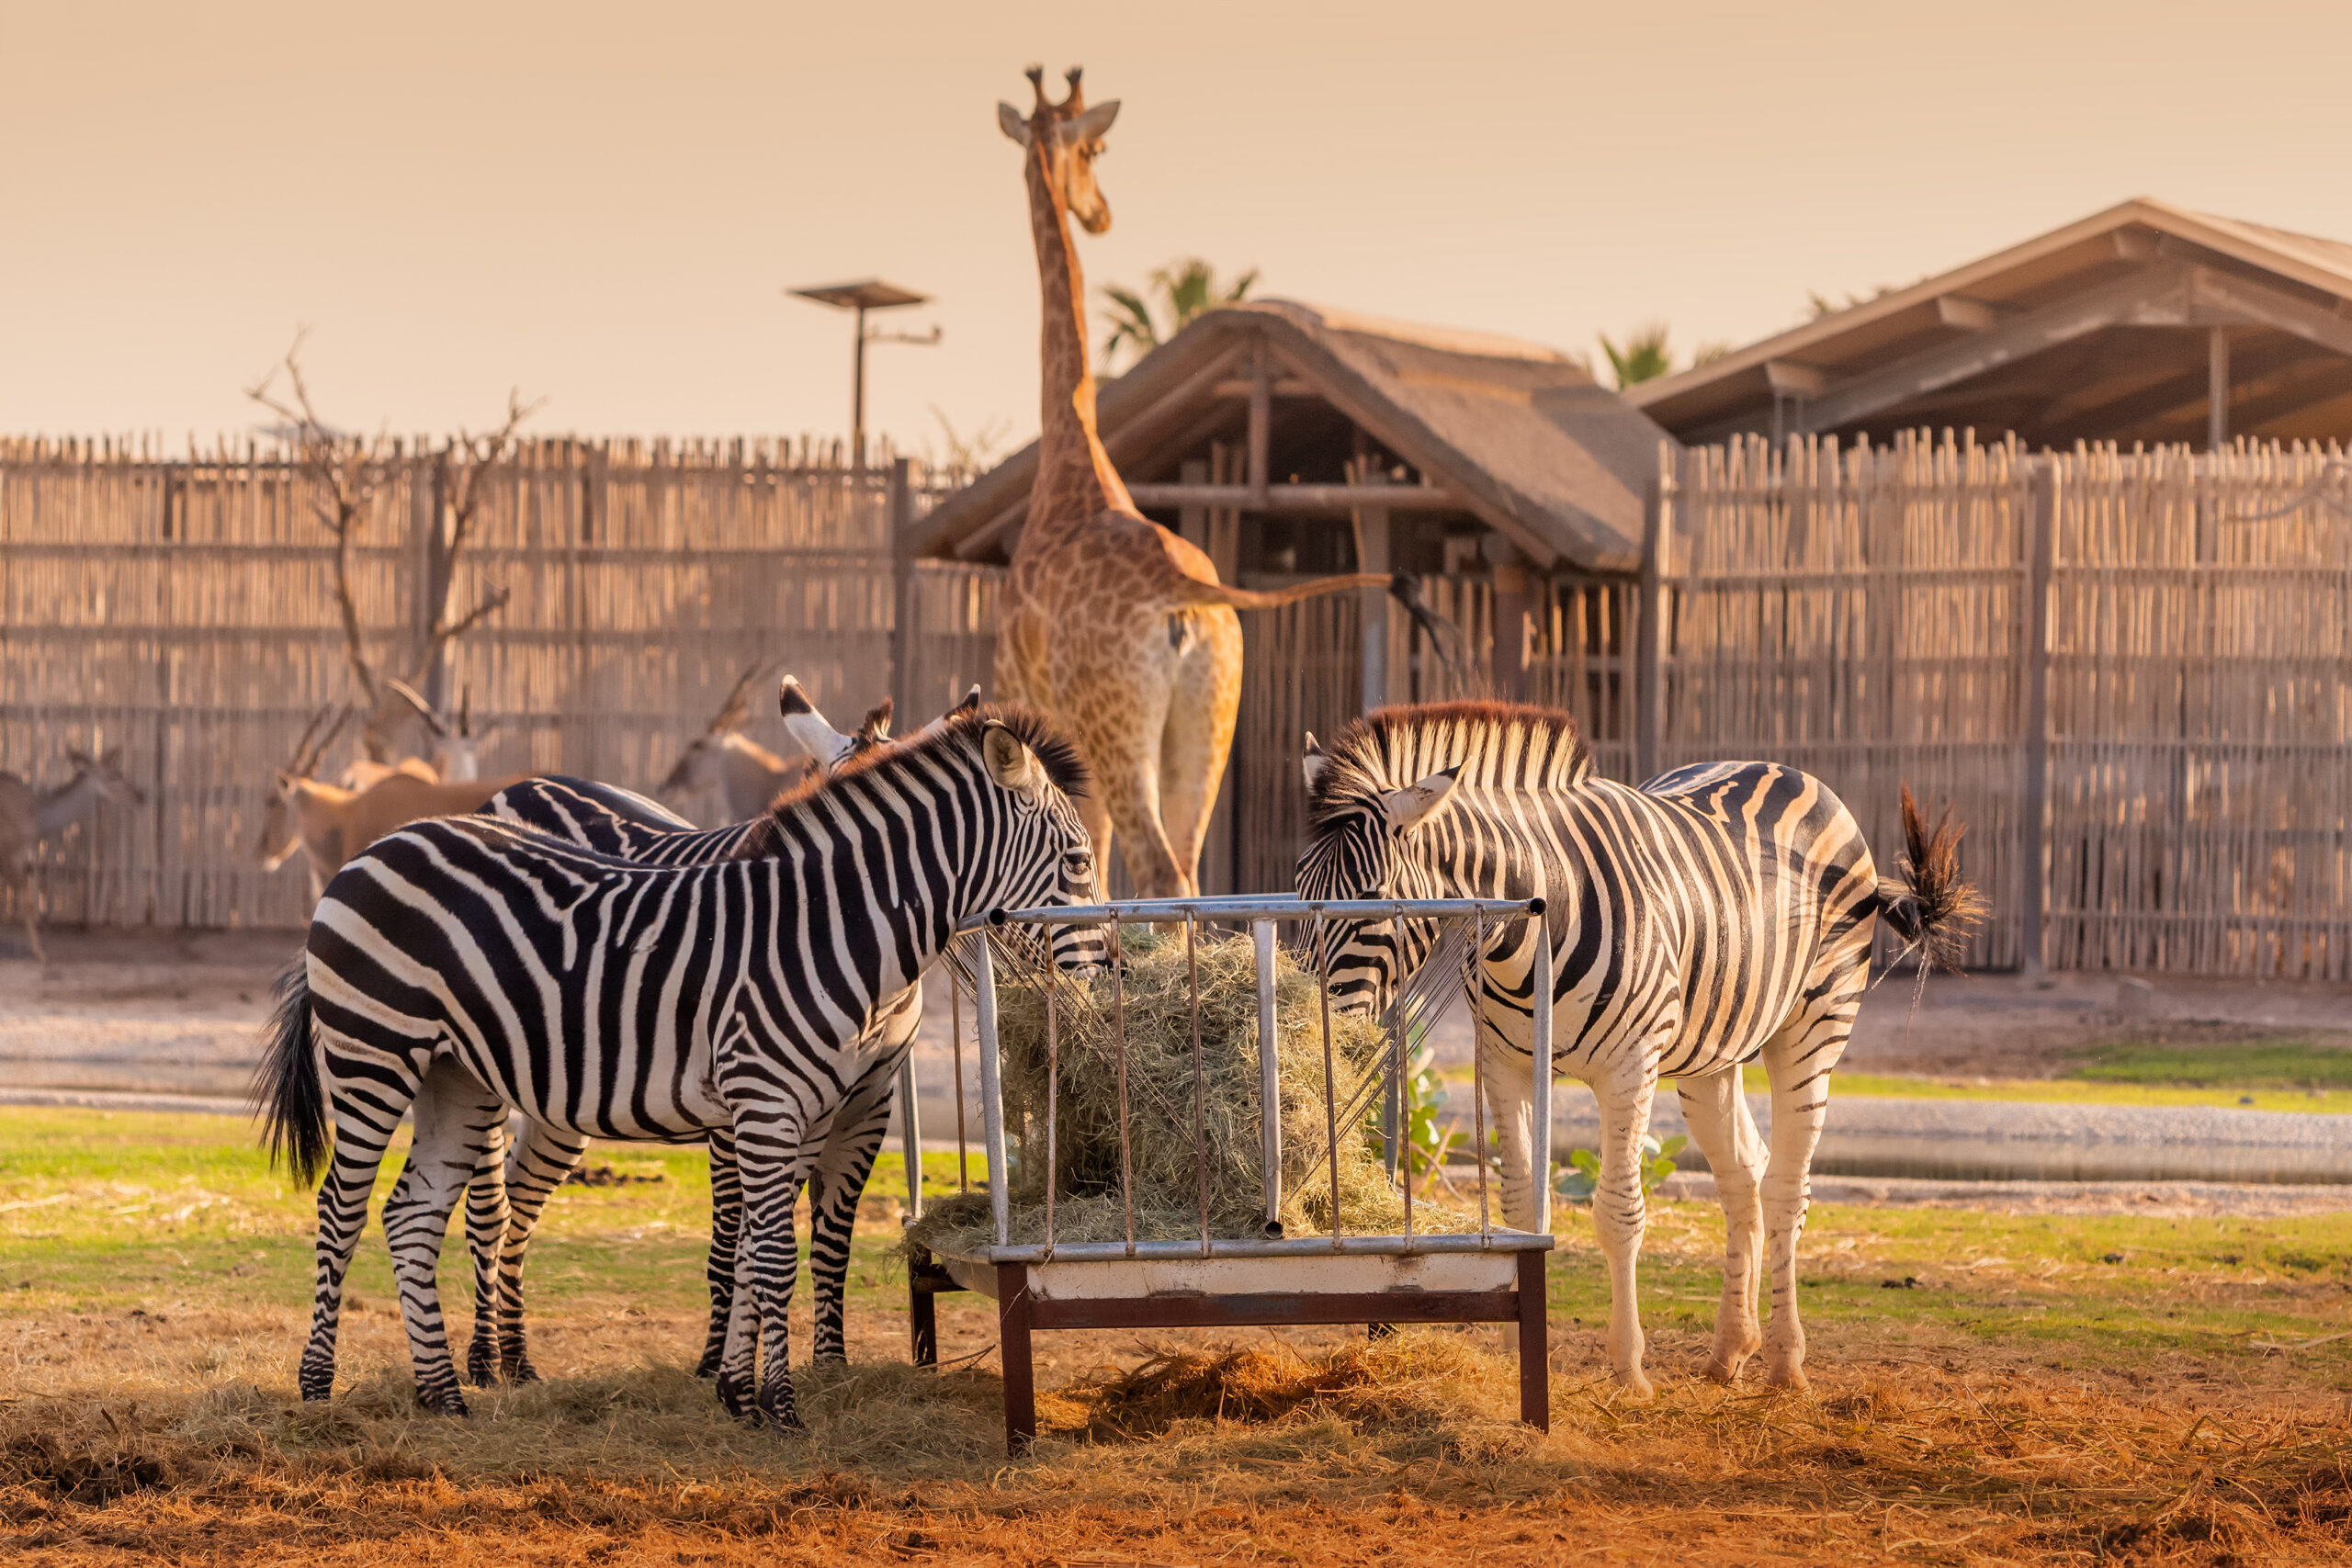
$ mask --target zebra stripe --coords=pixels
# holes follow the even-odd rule
[[[1709,1374],[1727,1382],[1761,1348],[1773,1382],[1803,1385],[1804,1340],[1795,1303],[1795,1255],[1829,1083],[1860,1002],[1877,918],[1915,940],[1965,912],[1973,895],[1955,881],[1934,888],[1911,866],[1905,885],[1882,885],[1856,819],[1819,779],[1775,763],[1725,762],[1674,770],[1635,789],[1597,777],[1569,715],[1490,703],[1383,710],[1355,723],[1327,753],[1309,750],[1309,838],[1296,873],[1302,898],[1543,897],[1555,958],[1552,998],[1555,1069],[1585,1081],[1601,1102],[1602,1136],[1594,1214],[1613,1290],[1609,1353],[1620,1382],[1646,1394],[1634,1271],[1645,1219],[1640,1150],[1658,1080],[1674,1079],[1694,1139],[1707,1157],[1729,1221],[1725,1284]],[[1499,1140],[1505,1220],[1532,1224],[1532,931],[1517,921],[1491,933],[1471,980],[1477,1047]],[[1331,924],[1313,939],[1337,1007],[1372,1011],[1434,946],[1433,921]],[[1742,1092],[1742,1066],[1760,1058],[1770,1077],[1773,1109],[1770,1159]],[[1769,1263],[1774,1309],[1768,1340],[1756,1317],[1757,1273]]]
[[[521,1282],[525,1258],[546,1201],[580,1164],[588,1140],[526,1120],[523,1138],[505,1160],[493,1148],[469,1190],[467,1204],[468,1246],[474,1269],[476,1311],[467,1362],[469,1382],[538,1381],[528,1355]],[[845,1360],[845,1288],[857,1207],[888,1125],[890,1082],[920,1027],[921,981],[878,1006],[865,1031],[868,1046],[878,1044],[868,1077],[849,1091],[854,1115],[836,1121],[812,1171],[810,1275],[815,1292],[814,1354],[818,1360]],[[704,864],[733,857],[758,829],[759,820],[699,830],[632,791],[552,774],[524,781],[493,795],[482,813],[645,865]],[[711,1132],[712,1242],[707,1269],[712,1310],[696,1375],[714,1376],[719,1365],[734,1293],[735,1246],[741,1222],[732,1138],[722,1129]],[[834,761],[845,761],[888,739],[871,727],[842,740]]]
[[[433,1274],[449,1214],[511,1103],[534,1121],[580,1136],[681,1140],[731,1128],[746,1222],[718,1389],[727,1409],[794,1424],[786,1317],[797,1272],[792,1200],[873,1057],[864,1028],[877,1001],[907,989],[961,925],[992,907],[1091,901],[1096,896],[1093,861],[1070,792],[1083,786],[1076,754],[1033,713],[1016,709],[968,716],[783,796],[733,860],[704,865],[649,868],[481,818],[428,820],[381,840],[340,871],[318,907],[300,974],[289,978],[261,1081],[273,1141],[305,1176],[322,1165],[314,1325],[299,1379],[306,1399],[330,1393],[342,1290],[378,1166],[402,1111],[414,1111],[414,1145],[385,1213],[421,1399],[432,1409],[463,1412]],[[1099,938],[1066,930],[1054,933],[1056,962],[1075,969],[1099,956]]]

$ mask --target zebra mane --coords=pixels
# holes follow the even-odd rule
[[[1501,789],[1568,789],[1591,776],[1591,756],[1572,715],[1560,710],[1490,701],[1385,707],[1354,720],[1326,748],[1326,764],[1309,794],[1308,823],[1318,827],[1336,815],[1445,769],[1460,767],[1463,784]]]
[[[1051,728],[1045,716],[1026,706],[989,705],[953,713],[908,740],[878,744],[855,754],[834,772],[816,771],[774,797],[763,818],[746,838],[735,859],[759,859],[776,852],[776,824],[819,796],[871,774],[914,771],[927,760],[978,756],[981,733],[992,723],[1005,727],[1036,756],[1052,783],[1067,795],[1084,795],[1091,777],[1074,743]]]

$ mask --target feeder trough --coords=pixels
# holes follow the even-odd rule
[[[1510,923],[1533,918],[1536,994],[1548,994],[1553,961],[1539,899],[1302,901],[1286,896],[1114,902],[993,912],[961,937],[953,954],[958,1149],[965,1149],[960,998],[973,999],[992,1243],[909,1248],[913,1360],[936,1365],[935,1295],[967,1289],[997,1300],[1008,1451],[1021,1451],[1036,1432],[1031,1337],[1036,1330],[1483,1323],[1517,1324],[1522,1420],[1549,1428],[1544,1257],[1550,1249],[1550,1009],[1535,1009],[1532,1126],[1537,1229],[1517,1232],[1493,1222],[1482,1161],[1476,1230],[1436,1234],[1415,1224],[1413,1182],[1404,1180],[1401,1234],[1347,1234],[1336,1153],[1369,1116],[1373,1092],[1381,1093],[1382,1147],[1391,1182],[1410,1168],[1402,1133],[1408,1032],[1418,1036],[1464,988],[1468,959]],[[1254,945],[1263,1218],[1249,1235],[1214,1235],[1203,1122],[1199,968],[1191,970],[1193,1144],[1201,1169],[1197,1234],[1180,1239],[1136,1239],[1132,1169],[1121,1178],[1127,1240],[1056,1240],[1056,1096],[1049,1088],[1045,1114],[1009,1130],[999,1023],[997,966],[1019,952],[1030,984],[1069,985],[1038,962],[1046,926],[1106,926],[1116,972],[1121,924],[1182,926],[1188,959],[1204,925],[1247,926]],[[1437,935],[1418,970],[1402,977],[1384,1024],[1384,1047],[1348,1094],[1335,1067],[1327,976],[1320,976],[1323,1126],[1315,1178],[1329,1169],[1330,1235],[1284,1235],[1282,1145],[1282,1070],[1276,1049],[1276,927],[1367,919],[1432,922]],[[1045,1170],[1044,1239],[1015,1242],[1009,1170]],[[899,1081],[911,1221],[922,1216],[921,1142],[910,1061]],[[1119,1011],[1114,1034],[1123,1140],[1128,1124],[1126,1014]],[[1486,1145],[1483,1074],[1472,1089],[1479,1149]]]

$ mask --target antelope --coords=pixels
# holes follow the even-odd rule
[[[348,710],[321,732],[331,710],[322,709],[306,728],[286,767],[278,771],[266,806],[256,854],[262,870],[274,872],[300,850],[308,857],[314,897],[322,893],[328,881],[344,863],[378,839],[409,823],[432,818],[475,813],[498,791],[531,775],[516,774],[488,780],[441,783],[395,769],[362,789],[346,788],[312,778],[322,752],[349,716]]]
[[[702,787],[718,791],[727,820],[741,821],[760,814],[781,790],[797,783],[811,771],[812,763],[786,761],[739,732],[749,716],[751,692],[754,683],[773,664],[755,665],[743,672],[704,734],[689,743],[656,792],[666,796]],[[814,757],[826,742],[806,725],[804,716],[816,711],[798,692],[797,682],[786,677],[780,703],[789,733]],[[807,736],[795,728],[796,720],[802,720]]]
[[[41,900],[33,872],[33,854],[39,841],[92,816],[102,798],[137,807],[144,804],[146,795],[119,771],[119,754],[93,756],[69,747],[66,756],[74,771],[64,784],[42,791],[13,773],[0,771],[0,883],[15,887],[27,940],[35,961],[47,963],[38,933]]]
[[[477,781],[481,776],[480,751],[497,732],[497,726],[476,734],[470,716],[470,686],[462,686],[458,707],[454,717],[436,709],[405,682],[393,678],[388,682],[392,691],[413,708],[435,743],[430,763],[437,781],[450,784]]]

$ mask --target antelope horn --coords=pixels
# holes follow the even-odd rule
[[[714,736],[729,733],[741,728],[749,716],[749,693],[752,686],[775,662],[769,660],[747,668],[739,678],[718,714],[711,722],[707,733]]]
[[[313,718],[296,748],[288,771],[299,777],[311,777],[327,749],[340,734],[352,716],[352,710],[347,704],[338,707],[322,707]],[[332,723],[327,722],[332,713]]]
[[[412,706],[429,732],[436,739],[447,739],[449,732],[444,721],[426,700],[404,682],[397,678],[390,678],[387,682],[390,689]]]

